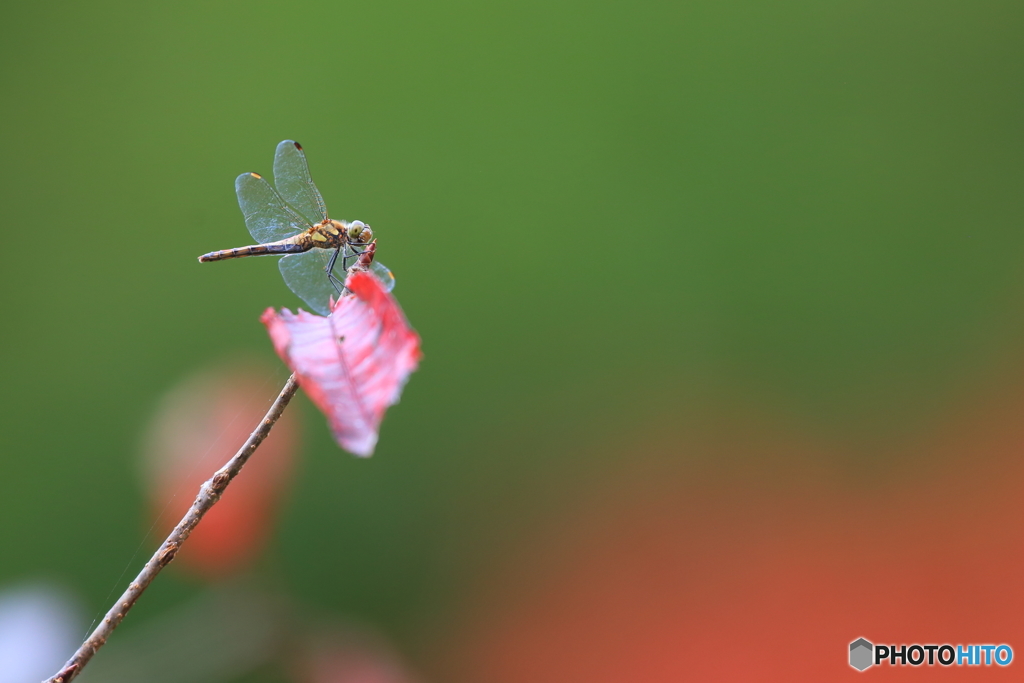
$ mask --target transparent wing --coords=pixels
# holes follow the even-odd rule
[[[395,278],[393,274],[388,268],[378,261],[373,261],[370,266],[370,272],[378,278],[387,292],[392,291],[395,285]]]
[[[327,212],[321,196],[310,176],[306,159],[301,147],[296,141],[284,140],[277,147],[274,163],[274,183],[282,198],[305,219],[313,225],[327,219]]]
[[[253,173],[244,173],[236,179],[236,193],[249,233],[260,243],[274,242],[294,235],[301,231],[310,228],[311,224],[295,212],[263,177]]]
[[[334,251],[322,249],[313,249],[307,252],[284,256],[279,262],[279,269],[288,287],[309,306],[311,310],[322,315],[328,315],[330,311],[330,298],[339,298],[339,292],[328,278],[326,267]],[[370,272],[378,278],[386,291],[390,292],[395,286],[395,277],[387,267],[374,260],[370,267]],[[343,283],[347,276],[343,265],[345,261],[343,252],[336,260],[333,272],[338,281]],[[352,264],[354,260],[353,252],[349,252],[348,265]]]
[[[333,250],[313,249],[307,252],[284,256],[279,262],[279,269],[288,287],[315,312],[325,316],[330,314],[330,297],[338,298],[339,292],[328,278],[325,268]],[[335,269],[340,281],[344,281],[344,273],[341,267],[341,260],[339,257]]]

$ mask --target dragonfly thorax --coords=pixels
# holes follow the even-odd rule
[[[350,241],[348,237],[347,226],[340,221],[325,219],[305,233],[301,233],[291,240],[295,242],[302,243],[308,240],[312,239],[312,246],[330,249],[338,248]]]

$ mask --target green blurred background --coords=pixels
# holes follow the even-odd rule
[[[515,538],[529,536],[584,483],[630,466],[630,446],[650,430],[675,430],[740,410],[777,419],[837,446],[828,465],[852,478],[901,466],[899,441],[940,422],[963,396],[1020,369],[1024,291],[1024,5],[1010,2],[899,2],[134,3],[116,2],[9,4],[0,19],[3,148],[0,189],[5,241],[0,428],[0,584],[43,575],[74,589],[91,618],[154,548],[137,471],[140,435],[164,391],[193,370],[249,352],[278,365],[258,315],[268,306],[298,306],[269,258],[199,265],[197,254],[249,243],[231,183],[241,171],[270,172],[276,142],[299,139],[333,217],[369,221],[379,237],[378,257],[397,274],[396,296],[423,339],[425,359],[385,421],[376,456],[363,462],[337,450],[321,417],[303,398],[304,459],[263,570],[296,599],[368,625],[384,635],[430,680],[433,644],[473,598],[468,589]],[[160,578],[124,625],[125,632],[200,589],[174,573]],[[705,455],[682,447],[671,456],[681,468]],[[268,401],[287,372],[267,384]]]

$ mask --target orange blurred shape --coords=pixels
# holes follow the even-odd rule
[[[201,371],[183,380],[163,397],[146,434],[143,463],[150,506],[161,535],[168,533],[190,508],[201,485],[239,449],[268,410],[284,382],[279,373],[257,362],[236,362],[222,367]],[[175,564],[205,579],[215,579],[241,570],[259,555],[270,535],[279,501],[290,481],[298,446],[296,407],[293,402],[215,506],[209,511],[182,547]]]
[[[442,662],[448,681],[545,682],[808,681],[950,677],[960,680],[1020,680],[1024,648],[1024,583],[1020,580],[1024,556],[1024,393],[998,405],[983,406],[908,443],[892,444],[891,458],[868,452],[854,462],[837,458],[832,446],[749,425],[752,416],[733,416],[731,427],[700,441],[677,432],[637,447],[628,465],[607,474],[602,485],[552,519],[524,545],[509,551],[502,566],[490,575]],[[848,665],[848,644],[861,636],[876,644],[1009,644],[1015,652],[1011,666],[873,666],[861,674]],[[693,452],[713,456],[713,464],[684,465]]]
[[[323,632],[312,638],[294,667],[293,679],[298,683],[416,683],[417,679],[412,676],[388,644],[365,633],[344,629],[336,629]]]

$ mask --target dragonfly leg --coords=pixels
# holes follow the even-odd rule
[[[337,292],[338,296],[341,296],[344,292],[348,291],[342,282],[342,281],[332,274],[328,277],[330,282]]]
[[[357,249],[348,243],[336,249],[332,254],[329,261],[324,270],[326,271],[329,280],[336,290],[339,296],[350,291],[344,284],[344,282],[334,274],[334,270],[339,254],[341,254],[343,271],[347,274],[350,266],[350,260],[353,265],[361,254],[365,251],[366,245],[363,245],[363,249]]]
[[[324,269],[330,282],[340,296],[345,286],[339,282],[341,281],[334,275],[333,270],[341,248],[334,250],[334,251]]]
[[[351,260],[353,265],[355,264],[363,250],[359,250],[354,246],[348,243],[345,247],[346,251],[345,264],[346,272],[350,266],[348,261]]]
[[[335,249],[330,258],[327,264],[324,269],[329,275],[333,275],[333,269],[337,259],[340,249]]]
[[[350,245],[346,245],[346,249],[351,249],[351,254],[346,257],[346,271],[348,268],[347,259],[353,259],[353,266],[357,262],[359,257],[364,253],[368,245],[360,245],[363,249],[358,249],[354,246]]]

